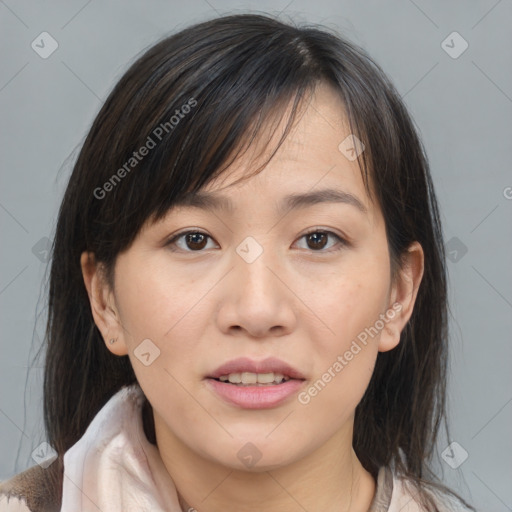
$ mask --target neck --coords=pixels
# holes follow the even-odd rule
[[[375,493],[375,480],[361,465],[351,446],[352,428],[348,432],[340,431],[312,453],[287,465],[270,470],[244,471],[221,465],[192,451],[164,428],[156,417],[155,422],[158,447],[164,465],[178,491],[182,511],[196,510],[200,512],[219,512],[227,510],[235,510],[243,512],[258,512],[262,510],[293,512],[301,509],[310,512],[363,512],[368,510]]]

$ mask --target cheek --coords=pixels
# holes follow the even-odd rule
[[[319,330],[311,328],[310,335],[314,341],[315,379],[311,387],[307,389],[302,403],[317,401],[315,406],[333,419],[333,415],[340,418],[354,409],[361,399],[371,378],[378,352],[378,343],[383,323],[378,319],[388,306],[389,282],[389,264],[385,255],[377,258],[371,253],[366,257],[360,252],[356,257],[347,259],[338,272],[325,279],[322,293],[317,293],[312,296],[313,302],[312,308],[328,329]]]
[[[198,358],[197,349],[204,327],[201,323],[208,315],[204,317],[203,302],[197,302],[207,291],[207,283],[199,288],[199,283],[192,283],[187,276],[171,275],[168,268],[164,265],[147,262],[137,265],[132,261],[120,260],[116,272],[116,299],[127,345],[129,358],[139,383],[153,404],[173,402],[177,408],[190,406],[190,396],[185,393],[180,383],[187,382],[189,369],[197,366]]]
[[[198,306],[198,300],[204,293],[202,284],[196,283],[188,276],[182,274],[178,275],[168,266],[163,258],[148,259],[138,262],[134,257],[131,261],[119,260],[118,265],[116,283],[118,307],[123,325],[126,329],[128,338],[131,344],[138,343],[143,339],[150,338],[163,347],[172,347],[171,341],[177,332],[183,337],[193,342],[193,337],[194,322],[190,322],[190,318],[197,316]],[[203,283],[206,290],[208,283]]]
[[[313,431],[321,431],[328,437],[344,426],[351,424],[350,419],[354,414],[357,406],[360,402],[368,386],[372,375],[376,357],[376,351],[365,348],[350,361],[333,360],[321,375],[308,386],[299,396],[299,402],[304,409],[305,424]]]
[[[324,281],[321,291],[311,295],[311,308],[327,327],[318,341],[324,352],[333,353],[347,350],[352,341],[373,326],[388,306],[389,284],[389,268],[386,259],[364,258],[354,257]],[[319,338],[318,334],[311,333],[312,339]]]
[[[337,296],[342,298],[337,305],[325,304],[321,310],[332,331],[313,338],[315,346],[312,356],[315,360],[314,378],[299,398],[299,402],[311,408],[311,414],[319,415],[334,425],[343,424],[353,412],[363,396],[372,376],[378,351],[378,344],[380,332],[372,330],[381,313],[385,295],[383,286],[380,293],[376,293],[375,287],[365,286],[351,282],[351,286],[342,287],[343,292],[339,292]]]

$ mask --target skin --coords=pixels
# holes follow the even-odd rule
[[[217,179],[205,188],[232,199],[233,212],[176,207],[159,223],[145,225],[130,248],[117,257],[113,291],[102,280],[101,265],[95,263],[93,254],[83,252],[81,264],[94,318],[109,350],[117,356],[128,355],[141,387],[153,407],[158,448],[164,465],[178,490],[183,508],[194,507],[200,512],[278,510],[283,512],[305,510],[312,512],[367,511],[375,493],[375,480],[361,465],[352,448],[354,412],[370,380],[378,352],[392,350],[411,315],[423,272],[423,250],[417,242],[411,245],[397,282],[391,282],[387,239],[381,210],[366,195],[357,161],[349,161],[337,147],[348,134],[343,105],[333,89],[321,84],[307,103],[291,134],[262,172],[235,186],[229,184],[259,164],[259,142],[230,167],[228,183],[221,187]],[[298,403],[297,394],[275,408],[248,411],[226,403],[210,390],[203,378],[219,366],[236,357],[245,356],[260,360],[272,355],[286,361],[306,375],[305,390],[321,377],[350,346],[357,335],[373,324],[397,302],[402,308],[394,316],[326,386],[306,404]],[[321,203],[279,214],[275,209],[284,195],[333,187],[356,195],[369,212],[363,213],[348,203]],[[164,242],[188,227],[210,235],[200,252],[183,237],[172,246]],[[160,356],[149,366],[142,365],[133,352],[148,337],[160,350]],[[248,235],[255,239],[264,252],[249,264],[235,250]],[[236,455],[248,441],[257,446],[262,458],[249,469]],[[350,242],[345,247],[332,235],[316,242],[303,235],[314,228],[333,232]]]

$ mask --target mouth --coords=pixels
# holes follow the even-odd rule
[[[218,378],[213,379],[218,381],[238,386],[270,386],[279,385],[290,380],[300,380],[298,379],[293,379],[289,376],[272,372],[264,373],[242,372],[240,373],[233,373],[222,375]]]
[[[258,362],[245,358],[231,361],[223,365],[206,377],[209,386],[216,395],[231,405],[247,409],[260,409],[276,407],[282,403],[301,388],[306,379],[298,370],[280,360],[271,358]]]
[[[281,380],[290,379],[305,380],[305,376],[300,371],[289,364],[279,359],[272,357],[259,361],[253,360],[249,358],[243,357],[226,362],[208,375],[207,378],[217,379],[235,384],[245,383],[248,384],[254,384],[258,383],[265,384],[271,383],[281,378]]]

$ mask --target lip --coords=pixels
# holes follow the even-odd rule
[[[276,407],[285,401],[291,396],[297,393],[304,383],[304,380],[297,380],[293,379],[279,384],[264,386],[239,386],[215,380],[207,377],[206,382],[211,390],[229,404],[245,409],[267,409]]]
[[[304,376],[300,371],[281,360],[273,357],[271,357],[258,362],[248,358],[238,358],[230,361],[222,365],[212,372],[207,378],[217,379],[221,376],[236,373],[248,372],[253,373],[268,373],[272,372],[281,374],[288,377],[291,379],[304,380]]]
[[[263,409],[275,407],[279,405],[292,395],[296,394],[303,385],[305,380],[304,375],[297,369],[279,359],[271,357],[258,362],[248,358],[238,358],[223,364],[206,377],[206,381],[210,389],[228,403],[246,409]],[[221,376],[233,373],[244,373],[242,372],[259,373],[278,373],[286,376],[290,379],[279,384],[264,386],[251,385],[239,386],[217,380]]]

